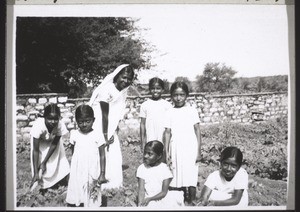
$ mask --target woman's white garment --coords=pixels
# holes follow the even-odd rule
[[[100,160],[99,147],[104,143],[102,138],[101,140],[98,132],[92,131],[89,133],[85,134],[78,130],[72,130],[70,134],[70,143],[74,145],[74,151],[71,162],[71,168],[70,175],[67,192],[66,202],[78,206],[83,202],[85,207],[97,206],[101,206],[101,193],[98,194],[99,198],[98,197],[96,202],[92,200],[90,191],[92,189],[99,177],[101,168],[100,165]]]
[[[145,198],[154,196],[159,193],[160,193],[162,189],[163,181],[166,179],[173,178],[173,176],[170,170],[165,163],[161,163],[157,166],[153,167],[147,167],[143,164],[142,164],[138,167],[136,176],[139,178],[144,179],[145,183]],[[151,201],[149,202],[148,207],[155,207],[159,208],[163,207],[164,208],[173,207],[184,206],[183,197],[183,192],[181,191],[168,191],[167,195],[162,199],[157,201]]]
[[[46,156],[49,150],[51,143],[56,136],[62,136],[69,132],[68,131],[65,126],[60,120],[57,126],[53,129],[51,133],[49,133],[47,128],[45,124],[45,118],[38,118],[34,123],[30,132],[31,136],[31,166],[32,176],[34,175],[33,162],[33,138],[39,139],[39,151],[38,166],[42,163]],[[60,139],[55,150],[48,160],[46,164],[46,172],[42,175],[41,179],[42,183],[41,188],[48,188],[54,185],[62,179],[67,175],[68,175],[70,170],[70,166],[68,161],[65,155],[65,150],[63,144],[62,139]]]
[[[196,161],[198,150],[198,144],[197,139],[194,128],[194,125],[200,122],[199,116],[197,110],[193,107],[188,106],[184,106],[180,108],[172,108],[168,111],[167,118],[165,123],[165,127],[171,129],[171,142],[170,140],[171,158],[174,178],[169,186],[178,187],[196,186],[198,178],[198,164],[197,166]]]
[[[108,127],[108,139],[114,136],[114,142],[109,145],[109,152],[105,147],[106,153],[106,178],[109,182],[102,185],[102,189],[106,189],[117,188],[121,187],[123,183],[122,162],[122,157],[120,145],[120,142],[116,133],[117,128],[120,120],[124,117],[125,112],[127,92],[127,88],[121,91],[117,90],[113,82],[113,78],[125,67],[129,65],[125,64],[120,66],[112,73],[107,76],[99,86],[95,89],[89,102],[89,105],[93,108],[95,116],[95,120],[93,128],[100,136],[105,143],[102,126],[102,111],[100,107],[100,101],[106,102],[109,104]]]
[[[240,189],[244,189],[242,197],[238,205],[236,206],[248,206],[248,175],[245,169],[241,167],[231,181],[226,181],[226,179],[221,175],[219,170],[215,171],[209,175],[204,185],[205,185],[212,190],[212,192],[209,198],[209,200],[225,200],[231,198],[234,191]]]
[[[173,107],[172,106],[169,102],[163,99],[157,100],[148,99],[148,100],[142,103],[140,109],[140,117],[146,119],[146,131],[147,141],[157,140],[161,142],[162,142],[163,133],[165,128],[164,129],[164,124],[163,124],[165,120],[167,110],[168,110]]]

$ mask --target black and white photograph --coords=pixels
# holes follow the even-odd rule
[[[19,1],[7,5],[7,45],[6,88],[7,118],[7,209],[12,210],[251,210],[285,210],[294,209],[295,202],[294,147],[294,76],[295,72],[294,1],[273,0],[244,0],[227,3],[220,1],[211,1],[179,3],[149,3],[145,2],[103,3],[95,1],[77,2],[59,0],[53,1]]]

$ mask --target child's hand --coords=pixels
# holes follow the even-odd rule
[[[39,169],[43,170],[42,171],[42,173],[43,175],[46,171],[46,164],[45,163],[41,163],[39,167]]]
[[[112,134],[111,138],[107,141],[108,144],[112,144],[114,141],[114,136]]]
[[[196,159],[196,163],[199,163],[201,160],[201,155],[198,154]]]
[[[167,166],[171,168],[172,166],[172,161],[170,156],[169,156],[166,158],[166,162]]]
[[[192,200],[193,205],[196,206],[204,206],[203,202],[201,200],[199,201],[194,200],[193,202]]]
[[[39,181],[39,177],[38,174],[35,174],[32,179],[30,186],[30,188],[31,188],[33,184],[37,181]]]
[[[150,198],[146,198],[142,201],[141,206],[147,206],[149,204],[150,200]]]
[[[109,151],[109,145],[113,143],[114,141],[114,136],[110,136],[112,137],[108,140],[106,140],[107,151]]]
[[[108,181],[105,177],[105,175],[104,174],[100,174],[99,178],[98,179],[98,184],[100,184],[100,185],[104,183],[107,183]]]

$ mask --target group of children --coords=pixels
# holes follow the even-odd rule
[[[202,190],[200,199],[196,199],[196,189],[198,181],[198,169],[201,158],[201,145],[200,122],[198,111],[193,107],[188,105],[186,100],[189,94],[188,86],[183,82],[174,82],[170,89],[172,104],[161,98],[164,88],[164,81],[156,77],[149,80],[149,90],[151,97],[140,106],[140,116],[141,122],[140,127],[141,145],[143,152],[143,163],[137,168],[136,175],[138,182],[138,193],[137,202],[138,206],[144,206],[161,208],[165,207],[196,206],[248,206],[248,200],[247,188],[248,184],[248,173],[241,167],[243,158],[241,151],[236,147],[228,147],[223,150],[220,156],[220,169],[210,174],[207,179]],[[90,207],[96,207],[101,206],[101,186],[108,182],[105,174],[106,166],[106,145],[93,128],[95,117],[93,108],[84,104],[76,108],[75,117],[78,129],[70,131],[70,143],[72,147],[72,158],[70,167],[65,155],[64,148],[60,138],[69,131],[60,120],[60,111],[57,105],[51,104],[44,108],[44,118],[38,118],[32,128],[32,185],[37,181],[41,182],[44,189],[51,187],[70,173],[69,178],[66,201],[70,205]],[[96,190],[97,196],[91,195]]]

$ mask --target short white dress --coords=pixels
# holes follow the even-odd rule
[[[170,170],[165,163],[161,163],[157,166],[153,167],[147,167],[143,164],[140,165],[137,170],[136,176],[139,178],[144,179],[145,183],[145,198],[153,196],[161,192],[162,188],[163,182],[166,179],[173,178],[173,176]],[[167,195],[162,199],[157,201],[150,201],[147,207],[158,208],[171,208],[175,207],[184,206],[183,197],[183,192],[181,191],[175,191],[171,190],[173,191],[168,191]]]
[[[104,144],[103,139],[100,139],[100,134],[95,131],[92,131],[86,134],[83,133],[79,130],[72,130],[70,136],[70,143],[74,145],[74,151],[71,162],[71,168],[70,175],[67,192],[66,202],[78,206],[83,202],[85,207],[97,206],[101,206],[101,193],[98,194],[99,198],[96,199],[96,201],[91,198],[91,190],[100,176],[100,156],[98,147]]]
[[[229,199],[231,198],[234,191],[240,189],[244,189],[242,197],[238,205],[235,206],[241,207],[248,206],[248,175],[247,171],[243,168],[241,167],[231,181],[228,181],[220,174],[220,170],[215,171],[209,175],[204,185],[205,185],[212,190],[212,192],[209,198],[209,200],[224,200]]]
[[[142,103],[140,109],[140,114],[139,116],[146,119],[146,131],[147,141],[157,140],[161,142],[162,142],[163,133],[165,128],[163,123],[164,123],[166,116],[166,112],[170,109],[172,108],[172,104],[167,101],[163,99],[156,100],[148,99],[148,100]]]
[[[198,179],[198,165],[196,164],[196,160],[198,152],[198,144],[197,139],[194,128],[194,125],[200,122],[199,116],[197,111],[194,107],[188,106],[184,106],[180,108],[173,108],[169,110],[165,124],[165,127],[171,129],[171,133],[172,135],[170,143],[171,153],[171,158],[174,178],[169,186],[180,188],[181,187],[196,186]]]
[[[49,133],[45,123],[45,118],[38,118],[34,123],[31,129],[30,136],[31,134],[31,164],[32,176],[34,175],[33,162],[33,138],[39,139],[39,154],[38,165],[40,165],[45,158],[49,150],[51,143],[55,136],[62,136],[69,132],[66,127],[62,121],[59,121],[57,127],[53,129],[51,133]],[[45,189],[53,186],[67,175],[68,175],[70,170],[70,166],[68,161],[66,157],[62,139],[61,139],[53,153],[48,160],[46,164],[46,172],[42,175],[41,180],[42,182],[41,187]]]

